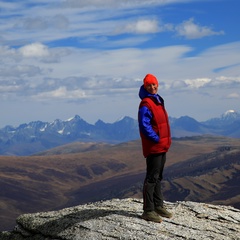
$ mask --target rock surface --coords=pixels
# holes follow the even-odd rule
[[[177,202],[175,203],[165,202],[166,208],[173,213],[172,219],[163,218],[163,223],[155,223],[146,221],[141,219],[142,209],[142,200],[130,198],[125,199],[115,199],[82,205],[63,209],[59,211],[44,212],[20,215],[16,220],[17,224],[14,230],[10,232],[0,232],[0,240],[21,240],[25,239],[32,240],[48,240],[52,239],[57,240],[92,240],[104,239],[108,240],[115,239],[168,239],[166,240],[175,239],[202,239],[206,240],[211,239],[218,240],[222,239],[227,240],[231,239],[234,240],[240,239],[239,235],[240,231],[240,210],[229,206],[223,206],[192,202]]]

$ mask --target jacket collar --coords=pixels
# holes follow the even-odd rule
[[[160,95],[156,94],[152,94],[147,91],[144,87],[144,86],[143,84],[140,88],[139,92],[139,96],[141,100],[147,97],[154,99],[154,101],[158,102],[159,103],[164,104],[164,100],[163,99]]]

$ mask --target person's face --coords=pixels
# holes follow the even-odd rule
[[[150,84],[146,86],[146,90],[151,94],[157,94],[158,90],[158,85],[156,84]]]

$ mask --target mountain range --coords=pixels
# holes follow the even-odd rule
[[[102,142],[114,144],[139,139],[138,122],[134,119],[127,116],[113,123],[106,123],[99,119],[95,124],[89,124],[77,114],[76,116],[65,121],[57,119],[55,121],[51,122],[34,121],[29,123],[24,123],[16,127],[10,126],[6,126],[0,130],[0,155],[11,156],[9,155],[25,156],[34,154],[62,145],[74,142]],[[240,114],[232,109],[223,114],[218,118],[213,118],[203,122],[199,122],[193,118],[187,116],[183,116],[179,118],[175,118],[169,117],[170,121],[172,136],[176,138],[189,136],[193,136],[206,134],[226,136],[229,137],[240,138]]]

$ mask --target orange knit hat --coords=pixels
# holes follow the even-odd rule
[[[147,74],[143,80],[144,86],[145,89],[146,87],[147,86],[151,84],[156,84],[158,87],[158,82],[157,78],[153,75],[151,74]]]

